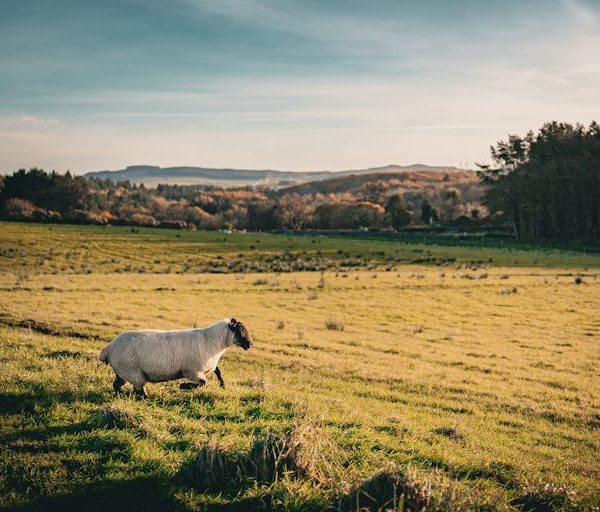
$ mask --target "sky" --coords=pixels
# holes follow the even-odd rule
[[[476,162],[489,162],[489,146],[511,134],[523,134],[549,120],[586,123],[600,119],[600,0],[93,0],[0,0],[0,173],[31,167],[76,172],[123,168],[128,165],[193,166],[301,171],[356,169],[391,164],[449,165],[472,168]]]

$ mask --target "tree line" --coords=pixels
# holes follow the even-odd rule
[[[600,240],[600,125],[593,121],[588,127],[578,124],[574,126],[566,123],[551,122],[544,124],[536,134],[530,131],[523,137],[514,135],[490,148],[494,166],[480,165],[479,177],[486,188],[485,203],[493,215],[500,217],[511,223],[516,237],[530,240],[557,238],[567,240]]]
[[[587,126],[552,122],[543,125],[537,133],[530,132],[524,137],[513,135],[491,147],[492,165],[480,165],[479,175],[480,185],[443,179],[432,185],[419,185],[419,181],[370,179],[358,188],[338,193],[301,193],[265,188],[224,189],[210,186],[159,185],[156,190],[125,182],[114,182],[34,169],[17,171],[0,179],[0,218],[4,220],[126,225],[208,229],[244,229],[253,231],[320,229],[401,229],[412,226],[449,225],[511,225],[516,238],[536,240],[550,238],[569,240],[600,240],[600,126],[595,122]]]
[[[459,221],[466,222],[477,222],[485,210],[478,202],[480,193],[445,181],[436,190],[406,191],[386,182],[369,181],[359,191],[330,194],[302,194],[265,188],[257,189],[249,187],[231,189],[194,185],[160,185],[155,189],[126,182],[114,182],[35,169],[21,170],[3,178],[0,184],[0,218],[5,220],[94,224],[116,224],[201,229],[243,229],[255,231],[266,231],[280,229],[400,229],[409,226]]]

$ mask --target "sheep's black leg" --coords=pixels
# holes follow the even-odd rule
[[[126,382],[126,381],[117,375],[116,375],[115,379],[113,382],[113,388],[116,393],[120,392],[122,387]]]
[[[222,377],[220,369],[217,366],[214,371],[214,372],[218,379],[220,384],[220,387],[224,388],[225,387],[225,383]]]
[[[134,388],[135,393],[138,397],[146,399],[147,398],[149,398],[149,396],[145,388],[145,386],[140,387],[142,388]]]

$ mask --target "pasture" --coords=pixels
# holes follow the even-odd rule
[[[338,510],[376,509],[597,511],[600,504],[600,255],[517,246],[502,248],[429,243],[136,229],[0,223],[0,509],[5,510]],[[207,387],[183,392],[175,382],[148,385],[150,400],[135,399],[128,385],[119,397],[112,392],[113,371],[96,359],[100,348],[123,329],[202,327],[229,315],[243,320],[256,341],[252,350],[229,349],[220,364],[227,387],[221,390],[212,374]]]

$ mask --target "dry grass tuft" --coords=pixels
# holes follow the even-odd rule
[[[422,325],[415,325],[417,326],[413,327],[412,331],[411,331],[413,335],[420,334],[424,332],[424,326]]]
[[[283,438],[280,462],[286,469],[291,471],[321,485],[326,484],[332,485],[340,481],[342,466],[345,461],[345,457],[337,445],[323,429],[318,421],[304,417],[296,420],[292,428]]]
[[[344,331],[344,325],[340,322],[338,321],[334,318],[329,318],[325,321],[325,325],[326,329],[334,331]]]
[[[526,510],[536,512],[542,512],[560,510],[564,512],[575,512],[580,510],[576,500],[577,495],[574,491],[570,491],[566,487],[550,483],[539,483],[534,485],[528,484],[525,488],[523,494],[513,500],[511,504],[522,510]]]
[[[242,385],[252,388],[265,389],[268,387],[268,383],[265,379],[258,377],[253,378],[242,383]]]
[[[139,416],[123,408],[116,405],[110,405],[100,409],[93,422],[97,428],[113,428],[122,430],[125,429],[137,429],[141,427],[142,421]]]
[[[325,288],[326,284],[325,277],[324,279],[324,274],[321,274],[320,280],[319,281],[317,285],[317,287],[321,289]]]
[[[429,488],[412,480],[406,473],[400,470],[395,465],[390,464],[381,471],[359,483],[352,491],[340,499],[338,509],[349,512],[357,510],[374,511],[384,510],[389,511],[412,510],[429,510],[431,499],[431,493]]]
[[[250,449],[246,452],[230,450],[213,439],[201,449],[196,457],[185,470],[185,479],[194,486],[201,489],[222,490],[243,486],[244,482],[251,480],[267,484],[275,482],[285,475],[294,478],[308,479],[314,486],[333,485],[341,476],[342,464],[345,460],[341,451],[316,421],[301,418],[296,420],[289,430],[281,434],[267,432],[254,438]]]
[[[454,427],[450,426],[439,426],[441,427],[436,427],[432,429],[432,433],[444,436],[454,440],[463,440],[464,436]]]

